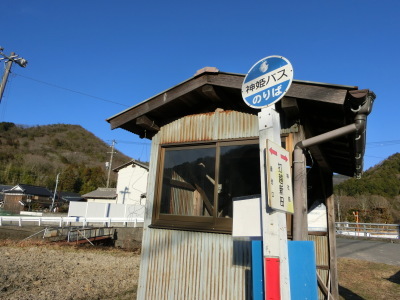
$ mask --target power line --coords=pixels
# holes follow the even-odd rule
[[[71,92],[82,95],[88,97],[103,101],[126,107],[129,107],[129,105],[124,104],[111,100],[96,96],[91,95],[83,92],[78,91],[68,88],[63,87],[58,85],[41,80],[26,76],[13,72],[13,74],[24,78],[27,79],[40,83],[53,87]]]
[[[365,145],[369,148],[382,147],[387,146],[391,146],[400,144],[400,140],[392,140],[388,141],[372,142],[369,142]]]

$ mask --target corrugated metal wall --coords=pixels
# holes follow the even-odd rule
[[[166,299],[202,299],[206,300],[215,299],[250,299],[250,244],[242,241],[234,241],[231,235],[148,228],[151,223],[151,219],[155,192],[156,175],[160,144],[243,138],[258,137],[258,116],[232,111],[221,111],[219,112],[188,116],[164,126],[152,140],[152,145],[148,183],[144,230],[142,245],[142,255],[137,299],[143,300]]]
[[[230,235],[156,229],[149,229],[142,248],[143,253],[141,269],[146,267],[146,272],[140,272],[146,278],[140,278],[141,282],[146,281],[145,286],[140,286],[139,299],[247,299],[251,298],[250,243],[242,241],[234,241]],[[147,266],[143,265],[147,261]]]
[[[181,119],[175,121],[163,127],[158,134],[162,144],[199,141],[219,140],[250,137],[258,137],[258,117],[255,115],[247,114],[234,111],[223,111],[219,112],[187,116]]]
[[[317,271],[326,286],[330,286],[328,281],[330,280],[329,273],[329,252],[328,235],[308,235],[308,240],[314,242],[315,248],[316,259]],[[319,287],[318,292],[318,299],[326,299],[325,295]]]
[[[144,230],[142,244],[142,255],[137,300],[170,299],[202,299],[206,300],[215,299],[251,299],[250,245],[246,242],[234,241],[231,235],[148,228],[151,222],[156,183],[156,175],[160,144],[176,143],[258,137],[258,116],[232,111],[224,111],[213,113],[187,116],[163,127],[158,134],[153,137],[148,182]],[[328,282],[328,272],[325,268],[329,263],[327,236],[309,236],[309,239],[315,242],[318,271],[324,282]],[[319,291],[319,299],[325,299],[323,293]]]

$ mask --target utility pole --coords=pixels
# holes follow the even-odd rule
[[[114,147],[116,143],[116,141],[114,140],[112,140],[111,150],[112,151],[107,153],[111,153],[110,161],[108,167],[108,171],[107,184],[106,186],[108,189],[109,185],[110,177],[112,166],[113,154],[115,153],[114,151]]]
[[[0,55],[3,57],[0,57],[0,61],[5,59],[6,64],[5,69],[0,86],[0,104],[2,99],[2,98],[8,78],[9,74],[11,71],[12,64],[15,62],[16,63],[20,66],[25,68],[28,62],[28,61],[20,57],[18,57],[18,55],[13,52],[11,52],[10,56],[5,55],[2,51],[4,50],[1,46],[0,48]]]
[[[53,211],[55,199],[56,195],[57,189],[59,178],[60,173],[58,173],[56,179],[56,183],[54,192],[53,196],[52,203],[50,210],[51,213]]]

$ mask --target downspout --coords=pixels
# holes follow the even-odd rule
[[[367,117],[371,111],[373,102],[375,98],[375,94],[367,90],[367,92],[363,92],[362,97],[354,97],[352,98],[358,102],[358,108],[352,111],[356,113],[354,123],[325,133],[299,142],[294,146],[293,163],[293,176],[294,180],[293,187],[294,204],[293,227],[293,240],[307,240],[308,235],[307,208],[307,196],[302,197],[302,192],[305,187],[302,180],[305,175],[300,165],[304,164],[303,157],[303,149],[334,139],[341,136],[356,132],[356,177],[360,176],[362,171],[362,164],[365,145],[365,133]]]

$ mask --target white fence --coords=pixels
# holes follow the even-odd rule
[[[395,239],[399,239],[400,229],[400,225],[396,224],[390,224],[368,223],[362,223],[340,222],[336,222],[336,230],[337,234],[342,235],[365,237],[388,238]]]
[[[61,227],[68,226],[93,226],[116,227],[142,227],[144,220],[144,206],[140,205],[136,205],[109,203],[77,202],[71,202],[69,208],[68,217],[36,216],[27,215],[13,216],[0,216],[0,226],[7,225],[30,226],[57,226]]]
[[[0,216],[0,226],[10,225],[27,226],[56,226],[60,227],[71,226],[79,226],[83,227],[90,226],[119,227],[143,227],[144,218],[135,218],[99,217],[46,217],[24,216]]]
[[[111,203],[82,202],[70,202],[68,214],[68,217],[74,217],[97,218],[122,218],[131,219],[144,218],[144,206],[142,205],[121,204]]]

